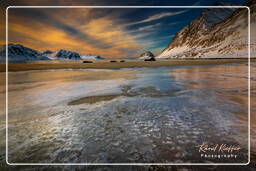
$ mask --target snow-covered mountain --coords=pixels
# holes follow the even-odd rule
[[[35,60],[84,60],[101,60],[106,59],[99,56],[88,55],[80,56],[80,54],[76,52],[62,49],[54,52],[47,50],[40,52],[37,51],[19,44],[8,44],[8,61],[11,62],[23,62]],[[0,45],[0,62],[5,62],[6,58],[6,45],[2,45],[1,47]]]
[[[155,61],[155,57],[153,53],[149,51],[145,51],[147,52],[142,53],[139,58],[140,59],[144,60],[145,61]]]
[[[149,51],[145,51],[147,52],[142,53],[139,58],[140,59],[144,59],[142,60],[147,59],[154,58],[155,57],[153,53]]]
[[[103,60],[106,59],[100,56],[95,56],[93,55],[89,54],[87,55],[83,55],[80,57],[84,60]]]
[[[190,58],[188,57],[197,58],[225,58],[248,57],[248,9],[244,8],[235,10],[232,8],[215,8],[211,9],[207,9],[203,10],[200,16],[194,20],[187,26],[177,33],[173,39],[170,43],[156,58]],[[251,28],[256,28],[256,0],[248,0],[245,5],[249,6],[251,11]],[[256,39],[252,32],[251,39],[251,56],[256,56]]]
[[[200,16],[202,20],[202,29],[208,29],[217,24],[221,22],[227,18],[231,16],[236,9],[237,8],[204,8],[203,10],[202,8],[201,16]],[[232,6],[232,4],[221,3],[217,3],[213,6]]]
[[[11,62],[19,62],[35,60],[48,60],[50,59],[43,55],[39,52],[30,48],[28,48],[19,44],[8,44],[8,61]],[[2,45],[0,48],[0,62],[5,62],[6,54],[6,45]]]
[[[47,57],[51,59],[58,60],[81,60],[81,58],[79,54],[77,52],[66,50],[60,49],[62,50],[59,50],[53,53],[49,53],[48,51]]]
[[[44,55],[48,55],[53,53],[53,52],[49,50],[44,50],[46,51],[42,51],[41,54]]]

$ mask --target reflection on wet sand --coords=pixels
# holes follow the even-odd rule
[[[175,70],[176,71],[171,73],[175,80],[185,82],[188,87],[192,88],[207,88],[214,89],[215,92],[219,97],[239,105],[242,105],[245,110],[240,112],[248,113],[248,69],[247,65],[242,66],[240,65],[234,65],[231,67],[227,67],[223,66],[217,67],[212,67],[190,68],[186,68]],[[256,78],[255,65],[252,65],[251,78],[251,95],[252,99],[251,100],[252,110],[256,105],[255,101],[253,97],[256,95],[255,86],[256,80],[252,78]],[[256,115],[252,113],[252,120],[256,120]],[[243,115],[246,119],[249,116]]]
[[[77,105],[85,103],[89,103],[90,104],[103,101],[108,101],[116,98],[120,96],[121,95],[107,95],[105,96],[93,96],[81,98],[80,99],[69,102],[68,105]]]
[[[141,88],[137,90],[132,90],[133,87],[131,86],[123,86],[122,89],[122,93],[120,94],[104,95],[103,97],[102,95],[96,96],[89,96],[77,99],[69,102],[68,105],[77,105],[87,103],[91,104],[104,101],[109,101],[121,96],[132,97],[142,95],[146,97],[153,97],[157,98],[162,97],[169,97],[174,96],[177,91],[173,90],[167,91],[160,91],[156,90],[156,88],[151,86],[143,88]]]
[[[237,65],[224,65],[207,67],[149,68],[98,71],[84,70],[36,71],[11,73],[9,97],[9,162],[16,162],[113,162],[161,162],[165,163],[172,162],[247,162],[247,71],[247,67],[244,63]],[[238,159],[220,159],[202,158],[195,147],[205,142],[211,145],[224,143],[240,146],[242,150],[238,152]],[[255,109],[255,101],[252,101],[252,109]],[[0,135],[4,135],[4,130],[0,130]],[[5,153],[0,153],[2,158]],[[255,117],[252,111],[252,119]]]
[[[214,90],[214,92],[219,98],[239,106],[238,110],[234,113],[239,119],[235,123],[239,127],[244,130],[248,130],[248,65],[233,65],[232,67],[226,66],[212,67],[190,68],[184,68],[176,70],[172,73],[173,79],[184,82],[188,87],[195,89],[201,89],[206,88],[210,91]],[[251,105],[250,103],[251,111],[251,126],[252,142],[255,143],[255,138],[254,136],[256,133],[254,128],[256,127],[256,97],[256,86],[256,70],[255,63],[251,63],[251,80],[250,78],[251,85]],[[247,133],[243,136],[237,136],[237,138],[244,139],[248,138]],[[255,149],[251,149],[255,153]]]

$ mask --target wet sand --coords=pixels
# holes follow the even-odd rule
[[[249,60],[247,59],[196,59],[194,60],[175,60],[153,61],[147,61],[131,60],[127,60],[124,62],[120,62],[120,60],[115,60],[118,62],[102,61],[93,61],[93,63],[83,63],[83,61],[69,61],[71,62],[64,61],[62,63],[50,62],[52,63],[46,62],[36,63],[16,64],[9,64],[8,67],[8,71],[21,71],[36,70],[57,69],[115,69],[126,68],[147,67],[158,67],[179,66],[200,65],[213,65],[222,64],[235,63],[246,62]],[[0,72],[4,72],[6,71],[5,66],[5,64],[0,64]],[[256,59],[252,59],[252,61],[256,61]]]
[[[112,100],[121,96],[128,97],[133,97],[141,95],[143,95],[146,97],[156,98],[165,97],[170,97],[174,96],[177,91],[173,90],[169,91],[157,91],[155,87],[151,86],[145,88],[141,88],[139,92],[135,91],[131,91],[132,87],[130,86],[124,86],[122,89],[122,93],[120,94],[109,95],[99,96],[91,96],[85,97],[75,100],[69,102],[68,105],[77,105],[84,104],[86,103],[91,104],[99,102],[104,102]]]
[[[68,105],[77,105],[85,103],[93,104],[94,103],[104,101],[108,101],[116,98],[120,96],[121,95],[108,95],[106,96],[93,96],[81,98],[80,99],[69,102]]]
[[[65,70],[14,72],[9,72],[9,161],[14,162],[103,162],[176,162],[246,162],[247,156],[247,104],[247,72],[248,67],[245,63],[237,65],[199,66],[124,69],[118,70]],[[239,155],[239,159],[202,159],[195,146],[203,142],[208,142],[212,144],[219,143],[239,144],[243,149]],[[252,85],[255,85],[255,71],[253,69],[252,80]],[[255,100],[252,100],[252,111],[256,109]],[[4,130],[1,126],[0,136],[4,136]],[[4,151],[4,144],[0,144],[0,151]],[[255,128],[255,122],[252,122],[252,132]],[[251,95],[255,96],[255,86]],[[4,153],[1,153],[0,157],[4,159]],[[253,111],[251,118],[255,118]],[[0,73],[4,77],[6,73]],[[4,118],[2,114],[3,123]]]

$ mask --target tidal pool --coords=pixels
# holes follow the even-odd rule
[[[112,163],[199,163],[203,162],[218,163],[246,163],[248,158],[248,66],[244,63],[234,65],[198,66],[176,67],[142,68],[111,70],[60,70],[13,72],[9,72],[8,111],[8,147],[9,151],[8,161],[12,163]],[[199,152],[199,147],[202,144],[213,146],[224,144],[228,146],[235,146],[241,149],[231,152],[238,157],[211,158],[202,156],[202,154],[230,154],[226,152]],[[1,137],[5,137],[5,106],[1,103],[1,126],[0,133]],[[1,142],[1,151],[0,156],[3,161],[5,155],[5,142]],[[1,86],[1,100],[5,95],[4,82]],[[251,109],[255,111],[255,99],[251,98]],[[255,85],[256,79],[253,69],[251,83]],[[256,87],[252,86],[251,96],[256,95]],[[251,119],[255,120],[255,115],[252,111]],[[1,73],[0,78],[4,79],[5,73]],[[255,128],[255,122],[252,120],[252,127]]]

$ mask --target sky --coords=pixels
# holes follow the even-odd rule
[[[8,31],[9,43],[18,43],[39,51],[48,50],[55,51],[59,49],[63,49],[75,51],[83,55],[87,54],[98,55],[109,58],[136,57],[145,51],[151,51],[156,55],[164,49],[170,42],[177,32],[190,23],[194,19],[200,15],[201,9],[175,8],[121,8],[117,9],[109,8],[104,9],[94,8],[16,8],[8,8]],[[102,5],[157,5],[195,5],[199,6],[206,5],[214,5],[217,1],[190,0],[178,1],[155,1],[151,0],[145,1],[129,1],[129,3],[120,3],[120,1],[101,1],[97,0],[91,1],[78,1],[56,0],[53,4],[46,0],[28,1],[18,1],[9,1],[4,5],[1,6],[1,10],[10,5]],[[5,38],[4,34],[5,26],[4,22],[5,16],[1,16],[0,30],[4,30],[0,34],[0,43],[5,45]],[[229,0],[224,2],[242,4],[244,0]]]

